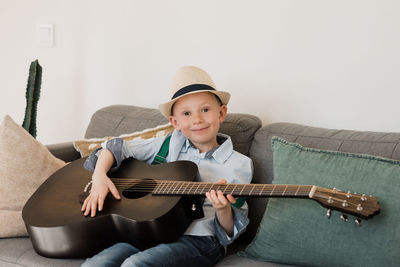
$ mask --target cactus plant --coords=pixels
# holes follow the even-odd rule
[[[26,104],[25,115],[24,120],[22,126],[25,129],[35,138],[37,133],[36,127],[37,105],[40,96],[40,92],[42,76],[42,68],[37,60],[30,63],[29,74],[26,92],[26,100],[27,100]]]

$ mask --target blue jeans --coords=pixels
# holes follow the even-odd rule
[[[104,250],[91,258],[89,258],[81,265],[84,267],[94,266],[99,267],[103,266],[108,267],[121,266],[125,267],[138,266],[142,267],[155,266],[184,266],[197,267],[212,266],[223,256],[225,252],[224,248],[214,236],[184,236],[173,243],[164,244],[160,244],[154,247],[141,251],[127,243],[118,243]]]

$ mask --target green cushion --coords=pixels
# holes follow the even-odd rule
[[[375,156],[354,154],[305,148],[298,144],[290,143],[275,136],[272,141],[273,151],[274,184],[294,184],[313,185],[329,188],[338,188],[345,192],[350,191],[374,196],[378,199],[381,211],[371,219],[362,221],[361,226],[357,226],[354,222],[355,217],[348,215],[349,221],[344,223],[339,217],[341,213],[333,211],[330,220],[326,215],[326,210],[317,202],[309,199],[279,198],[271,198],[269,202],[256,236],[244,253],[247,256],[258,260],[306,266],[400,266],[400,162]]]

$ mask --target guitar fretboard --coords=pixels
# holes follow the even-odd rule
[[[120,179],[114,180],[114,184],[122,186],[126,190],[140,192],[146,192],[151,193],[154,195],[193,195],[191,196],[203,195],[207,192],[214,190],[216,191],[221,190],[225,195],[230,194],[236,197],[304,197],[309,197],[312,192],[313,186],[309,185],[290,185],[258,184],[222,184],[202,182],[170,181],[172,180],[155,180],[133,179]],[[127,180],[130,180],[129,184]]]

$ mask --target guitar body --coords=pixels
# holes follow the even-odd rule
[[[178,196],[154,196],[149,193],[138,193],[128,196],[120,191],[121,200],[116,200],[109,194],[105,201],[103,210],[97,213],[94,218],[83,216],[81,209],[82,203],[79,202],[79,196],[87,184],[91,179],[92,173],[82,167],[86,157],[70,163],[56,172],[44,182],[25,204],[22,215],[34,248],[40,255],[56,258],[69,258],[88,257],[117,242],[123,241],[128,242],[140,249],[144,249],[160,243],[171,242],[177,239],[189,225],[191,221],[184,207],[184,197]],[[150,179],[156,180],[160,178],[183,181],[191,181],[195,179],[197,172],[197,167],[193,162],[183,161],[157,165],[150,165],[133,159],[129,159],[124,161],[119,169],[108,176],[112,177]]]

